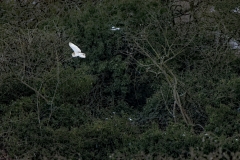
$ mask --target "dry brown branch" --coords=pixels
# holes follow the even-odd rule
[[[182,105],[180,97],[178,91],[178,81],[179,81],[176,76],[168,66],[167,63],[168,62],[173,59],[178,55],[183,52],[185,47],[181,48],[180,51],[176,52],[175,53],[172,49],[173,44],[170,45],[166,36],[164,36],[165,38],[166,44],[167,46],[166,47],[162,45],[160,46],[162,47],[164,52],[164,56],[161,56],[161,54],[157,52],[150,42],[146,39],[145,41],[151,48],[154,53],[154,57],[153,55],[149,53],[149,51],[142,47],[140,43],[135,39],[134,43],[135,42],[137,49],[139,49],[140,53],[149,58],[154,66],[157,67],[160,72],[155,72],[155,74],[160,74],[160,73],[164,75],[165,79],[169,85],[172,90],[172,94],[174,99],[174,107],[175,108],[176,104],[179,108],[182,116],[186,124],[191,125],[192,125],[192,121],[191,120],[187,114],[183,106]],[[175,121],[175,109],[174,109],[173,110],[173,117]],[[140,65],[146,67],[146,65],[143,65],[141,62],[137,61]],[[185,45],[186,46],[191,42],[193,38]],[[166,49],[169,48],[168,50]],[[160,59],[160,63],[159,61]]]
[[[20,79],[18,79],[18,80],[32,90],[43,99],[47,102],[46,103],[50,104],[48,103],[50,102],[49,99],[48,101],[46,97],[41,94],[41,93],[31,86],[22,80]]]

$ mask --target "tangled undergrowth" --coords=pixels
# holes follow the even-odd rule
[[[226,5],[217,1],[212,4],[202,2],[194,6],[198,18],[189,23],[179,24],[173,20],[182,13],[174,11],[174,2],[152,0],[148,1],[132,0],[111,1],[107,0],[99,1],[63,1],[34,1],[16,2],[12,1],[0,2],[0,31],[1,35],[0,48],[0,111],[1,115],[0,138],[0,159],[203,159],[239,159],[240,140],[239,129],[240,80],[239,75],[240,71],[239,60],[236,50],[232,50],[226,43],[227,39],[224,34],[237,39],[239,22],[239,15],[227,11],[236,4],[225,1]],[[71,58],[71,50],[68,46],[69,41],[79,45],[85,54],[87,59]],[[209,5],[214,5],[219,12],[213,14],[205,12]],[[216,42],[216,32],[221,33]],[[117,26],[120,30],[111,30]]]

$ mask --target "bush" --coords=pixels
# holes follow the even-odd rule
[[[199,18],[185,24],[177,24],[174,20],[174,5],[167,2],[153,0],[147,1],[134,0],[130,1],[125,0],[115,1],[104,0],[95,2],[85,1],[60,1],[56,2],[42,1],[35,4],[28,2],[1,2],[1,14],[0,29],[1,33],[0,50],[0,109],[1,117],[0,138],[2,143],[0,147],[2,156],[21,159],[143,159],[178,158],[182,159],[207,158],[231,158],[238,157],[239,143],[238,109],[239,101],[239,59],[234,51],[227,46],[228,37],[237,36],[237,25],[231,25],[228,21],[236,22],[236,14],[229,12],[232,4],[224,7],[223,2],[214,4],[221,11],[213,14],[202,11]],[[79,45],[83,52],[87,54],[87,59],[71,58],[71,50],[68,46],[69,41]],[[191,12],[205,10],[208,6],[207,1],[197,4],[191,4]],[[110,30],[113,26],[121,28],[119,30]],[[222,33],[217,40],[216,32]]]

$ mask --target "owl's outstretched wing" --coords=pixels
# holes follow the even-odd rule
[[[75,53],[81,52],[80,48],[73,44],[74,43],[69,42],[69,45]]]

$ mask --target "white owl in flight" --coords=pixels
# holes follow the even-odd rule
[[[69,42],[69,46],[71,47],[74,52],[72,53],[72,57],[78,57],[78,56],[82,58],[86,58],[86,57],[85,53],[82,53],[80,49],[80,48],[73,44],[74,43]]]

